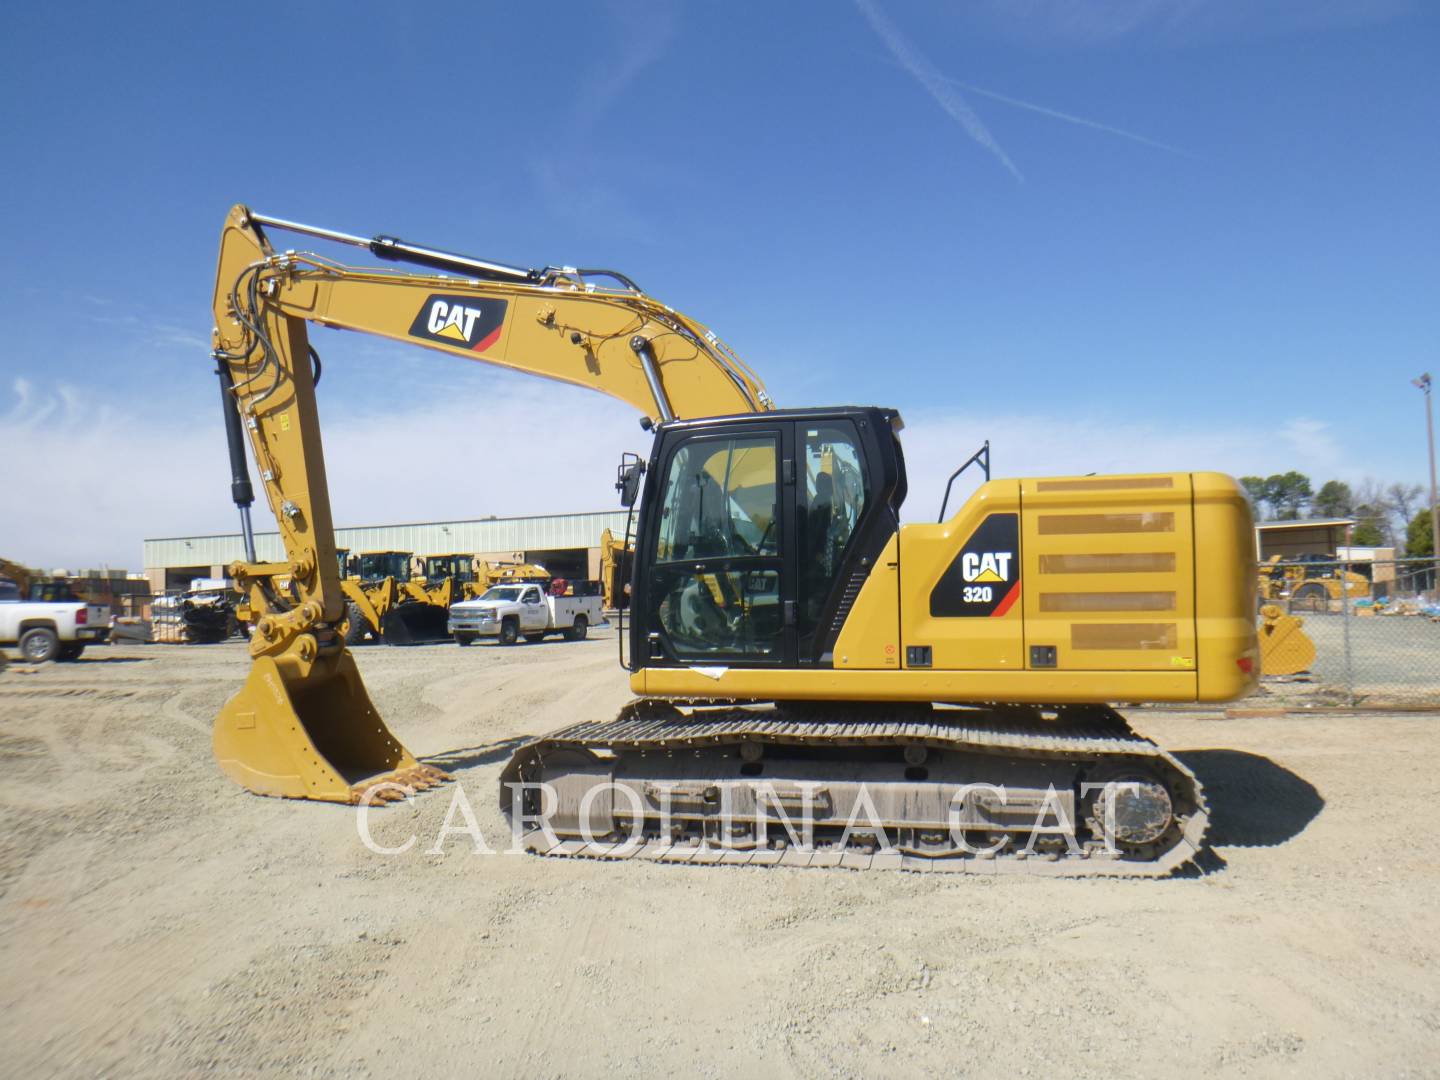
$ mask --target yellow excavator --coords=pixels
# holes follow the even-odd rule
[[[478,598],[494,585],[532,583],[548,587],[551,581],[551,575],[545,567],[535,563],[481,560],[477,558],[474,562],[473,579],[466,587],[465,599]]]
[[[448,778],[410,755],[376,711],[337,628],[344,622],[315,391],[320,365],[307,336],[308,323],[368,333],[597,390],[634,405],[654,439],[648,455],[623,458],[616,483],[634,524],[628,623],[619,636],[635,699],[618,717],[586,719],[520,747],[502,771],[501,803],[530,850],[548,854],[811,865],[1016,868],[1063,874],[1164,874],[1194,857],[1209,816],[1197,779],[1180,761],[1135,732],[1107,702],[1223,702],[1250,692],[1258,674],[1253,526],[1245,495],[1231,477],[1205,472],[987,480],[962,506],[933,523],[899,524],[906,483],[898,413],[872,405],[777,410],[759,378],[707,328],[649,296],[616,270],[514,267],[383,236],[368,239],[256,214],[237,205],[223,226],[214,300],[214,349],[247,559],[231,568],[259,612],[248,679],[215,720],[214,750],[222,771],[255,793],[349,803],[402,797],[393,784],[422,789]],[[286,547],[284,563],[256,563],[250,529],[246,436]],[[360,267],[270,244],[281,231],[364,248],[390,266]],[[270,588],[276,575],[292,577],[293,599]],[[802,843],[789,830],[795,814],[807,823]]]

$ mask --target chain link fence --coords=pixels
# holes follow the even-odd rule
[[[1262,624],[1278,625],[1288,637],[1287,653],[1268,665],[1262,648],[1262,669],[1282,670],[1295,666],[1309,656],[1304,641],[1292,636],[1298,631],[1313,644],[1313,659],[1291,674],[1267,674],[1261,684],[1272,694],[1288,698],[1305,698],[1316,704],[1432,706],[1440,710],[1440,601],[1433,558],[1372,561],[1310,559],[1262,564],[1260,578]],[[1297,619],[1299,626],[1276,622],[1280,619]]]
[[[91,602],[105,602],[111,609],[109,642],[113,644],[208,644],[245,636],[236,615],[236,595],[226,590],[197,591],[173,589],[159,593],[135,592]]]
[[[217,589],[197,591],[172,590],[153,598],[150,608],[152,641],[165,644],[211,644],[242,636],[241,627],[235,612],[236,595],[228,590]]]

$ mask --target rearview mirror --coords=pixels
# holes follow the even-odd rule
[[[645,463],[634,452],[625,452],[617,471],[616,489],[620,494],[621,505],[628,509],[634,506],[638,498],[641,480],[645,471]]]

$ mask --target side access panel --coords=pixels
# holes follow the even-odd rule
[[[1193,675],[1197,667],[1192,493],[1190,475],[1184,474],[1028,479],[1021,481],[1024,575],[1028,587],[1023,601],[1027,666],[1031,669],[1141,671],[1166,671]]]
[[[946,523],[903,526],[900,531],[899,581],[904,667],[955,671],[1024,670],[1024,634],[1022,613],[1020,480],[996,480],[983,485]]]
[[[891,536],[870,570],[838,637],[833,652],[834,669],[900,669],[901,661],[899,615],[900,611],[899,532]]]

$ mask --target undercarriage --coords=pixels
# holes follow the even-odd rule
[[[1208,816],[1195,775],[1105,707],[911,707],[794,703],[715,707],[642,699],[612,721],[579,723],[531,742],[517,752],[502,774],[501,801],[527,850],[549,855],[708,863],[1078,875],[1164,876],[1193,859],[1202,846]]]

